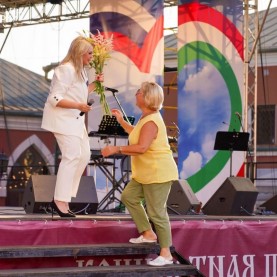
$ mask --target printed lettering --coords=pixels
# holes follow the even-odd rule
[[[190,256],[189,259],[190,263],[194,265],[201,271],[201,264],[204,265],[205,265],[206,259],[208,257],[204,256]]]
[[[83,267],[84,266],[84,262],[86,261],[82,260],[76,260],[77,266],[78,267]]]
[[[277,254],[268,254],[263,256],[267,257],[266,258],[265,263],[265,270],[266,272],[265,277],[277,277],[276,272],[276,260]],[[272,270],[272,274],[271,272]]]
[[[231,262],[227,273],[227,277],[239,277],[239,272],[237,260],[237,255],[231,255]]]
[[[243,277],[252,277],[256,276],[254,274],[255,271],[254,270],[254,259],[255,255],[244,255],[243,258],[243,263],[247,266],[244,270],[242,276]],[[250,272],[249,273],[249,274],[246,273]]]
[[[215,256],[210,256],[208,257],[209,261],[209,277],[217,276],[220,277],[227,277],[223,275],[224,262],[223,264],[224,258],[226,256],[217,256],[217,264],[215,261]],[[214,269],[216,270],[218,274],[214,274]]]
[[[100,266],[109,266],[109,264],[104,258],[99,265]]]
[[[135,263],[135,265],[141,265],[143,260],[144,259],[134,259]]]

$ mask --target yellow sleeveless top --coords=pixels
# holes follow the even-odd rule
[[[131,162],[132,178],[138,182],[143,184],[160,183],[166,182],[174,180],[178,180],[178,169],[168,142],[166,127],[161,115],[158,111],[157,113],[151,114],[140,120],[129,135],[129,141],[130,145],[138,143],[139,138],[141,129],[146,122],[153,121],[157,125],[158,129],[157,137],[153,141],[149,148],[145,153],[135,156],[131,156]]]

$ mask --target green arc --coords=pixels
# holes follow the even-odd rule
[[[208,43],[199,41],[195,41],[184,45],[178,52],[178,72],[180,73],[186,65],[195,60],[204,60],[212,64],[219,72],[222,76],[226,84],[230,96],[231,112],[231,117],[229,125],[239,130],[240,126],[233,115],[237,112],[242,113],[242,104],[240,91],[236,77],[228,61],[215,47]],[[195,193],[199,191],[214,178],[215,178],[224,167],[230,158],[230,153],[226,151],[218,151],[216,154],[206,165],[193,175],[186,179]]]

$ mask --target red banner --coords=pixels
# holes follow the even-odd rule
[[[277,255],[277,221],[261,221],[257,220],[247,221],[233,220],[235,221],[182,220],[184,221],[172,221],[173,243],[177,252],[187,259],[208,277],[224,277],[228,276],[239,277],[277,277],[276,259]],[[130,221],[26,221],[21,222],[1,222],[0,233],[0,246],[31,245],[57,245],[82,244],[126,243],[130,238],[138,235],[134,223]],[[145,264],[150,257],[140,256],[104,257],[50,258],[12,259],[0,259],[0,269],[23,268],[75,266],[77,267]]]

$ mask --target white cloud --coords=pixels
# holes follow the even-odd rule
[[[202,159],[203,161],[201,154],[197,152],[190,151],[188,156],[186,160],[184,160],[182,166],[183,164],[180,174],[181,179],[186,179],[201,169],[202,163]]]
[[[214,147],[215,137],[214,133],[208,133],[210,134],[206,134],[203,140],[201,152],[207,161],[213,157],[214,153]]]
[[[202,97],[206,98],[204,99],[208,99],[211,97],[219,96],[218,95],[219,88],[224,87],[224,82],[222,77],[215,68],[212,64],[206,63],[202,68],[200,71],[195,74],[190,75],[186,82],[185,90],[188,92],[193,93],[201,92]]]
[[[205,126],[206,131],[213,133],[214,130],[218,129],[218,124],[222,124],[220,119],[214,115],[219,114],[224,114],[228,111],[222,107],[229,107],[229,102],[228,91],[222,77],[213,65],[206,63],[205,64],[198,73],[192,74],[189,76],[185,83],[185,87],[183,91],[184,95],[181,95],[181,101],[178,102],[179,110],[185,113],[183,121],[187,123],[189,127],[186,131],[186,135],[192,136],[198,130],[203,127],[203,123],[205,122]]]

